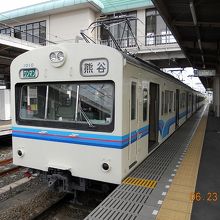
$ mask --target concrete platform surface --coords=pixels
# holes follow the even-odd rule
[[[209,112],[208,120],[203,147],[200,163],[195,192],[195,198],[197,194],[198,197],[194,199],[191,220],[220,220],[220,119],[213,116],[212,112]]]

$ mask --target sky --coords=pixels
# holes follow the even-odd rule
[[[49,1],[47,0],[9,0],[5,1],[5,2],[1,4],[0,8],[0,12],[3,12],[11,10],[18,8],[19,8],[30,5],[36,4],[42,2]]]
[[[180,80],[184,83],[196,90],[203,93],[206,91],[199,78],[200,77],[194,77],[193,68],[185,68],[181,73],[181,68],[174,68],[170,69],[164,69],[163,71],[170,74]]]
[[[178,78],[186,84],[195,89],[199,91],[204,92],[205,90],[200,81],[198,77],[192,77],[193,73],[193,69],[191,68],[185,68],[183,72],[182,70],[182,74],[178,74],[181,72],[179,71],[171,71],[168,69],[167,69],[164,71],[172,75],[177,78]],[[3,12],[30,5],[37,4],[37,3],[49,1],[50,0],[8,0],[2,4],[1,3],[0,9],[0,13]]]

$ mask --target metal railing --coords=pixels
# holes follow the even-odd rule
[[[137,38],[138,44],[141,44],[147,46],[155,45],[153,46],[168,44],[172,44],[177,43],[173,35],[171,34],[167,34],[157,35],[149,34],[151,35],[142,36],[138,36]],[[121,48],[130,48],[138,46],[136,44],[135,38],[131,37],[129,38],[116,39],[116,41]],[[98,43],[104,45],[105,45],[116,48],[115,47],[115,45],[112,39],[107,39],[109,40],[98,40]]]
[[[155,45],[155,46],[157,45],[170,44],[177,43],[176,40],[172,34],[168,34],[156,35],[150,34],[145,36],[145,44],[146,46]]]
[[[134,38],[124,38],[120,39],[116,39],[116,41],[121,48],[124,48],[133,47],[137,46]],[[106,46],[114,47],[115,49],[115,45],[112,39],[107,39],[109,40],[99,40],[98,42],[103,45],[108,45]]]

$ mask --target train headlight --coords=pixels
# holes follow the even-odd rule
[[[107,163],[103,163],[102,165],[102,169],[106,171],[108,171],[110,167],[109,166]]]
[[[106,172],[110,171],[111,167],[109,163],[105,162],[104,161],[101,165],[102,171]]]
[[[20,150],[17,150],[17,153],[19,157],[23,157],[24,155],[24,151],[22,149],[18,149]]]
[[[49,57],[51,62],[56,62],[56,55],[53,51],[52,53],[50,53]]]
[[[65,59],[66,57],[64,52],[59,50],[58,51],[54,51],[49,54],[49,58],[51,62],[51,64],[55,67],[59,67],[63,65],[65,61]]]
[[[59,61],[63,61],[64,59],[64,53],[61,51],[57,53],[57,58]]]

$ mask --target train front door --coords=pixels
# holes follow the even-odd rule
[[[130,124],[129,144],[129,169],[131,169],[137,162],[137,140],[138,122],[138,82],[136,79],[132,79],[130,83]]]
[[[179,89],[176,89],[176,103],[175,101],[176,105],[175,107],[176,111],[176,128],[180,127],[179,126]]]
[[[159,84],[151,83],[150,84],[150,89],[149,93],[150,97],[149,110],[149,137],[148,141],[149,151],[150,153],[158,144],[159,120]]]

